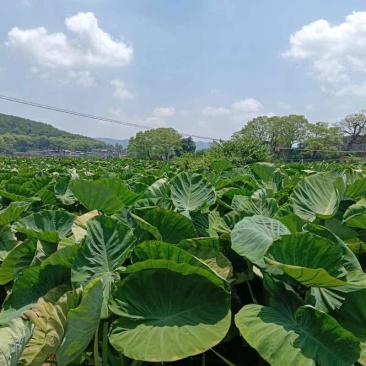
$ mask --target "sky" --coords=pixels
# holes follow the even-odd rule
[[[43,104],[151,127],[172,127],[183,133],[226,139],[244,126],[247,121],[260,115],[303,114],[312,122],[323,121],[334,123],[346,115],[366,109],[366,4],[364,0],[309,0],[305,1],[275,0],[63,0],[0,0],[0,94]],[[135,135],[140,129],[72,116],[0,100],[0,113],[11,114],[51,124],[60,129],[93,137],[125,139]]]

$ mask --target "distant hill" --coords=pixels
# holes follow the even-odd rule
[[[68,150],[89,151],[94,148],[103,148],[106,144],[92,138],[60,130],[48,124],[10,115],[0,114],[0,153],[24,152],[32,150]]]
[[[124,147],[122,148],[127,148],[129,140],[127,139],[122,140],[118,140],[110,138],[107,138],[97,137],[96,140],[101,141],[109,145],[113,145],[114,146],[116,144],[121,145]],[[196,142],[196,148],[197,152],[199,150],[208,149],[210,146],[211,142],[197,141]]]
[[[120,140],[110,138],[106,138],[96,137],[95,140],[103,142],[109,145],[113,145],[113,146],[117,144],[123,146],[123,148],[127,148],[129,140],[128,139]]]

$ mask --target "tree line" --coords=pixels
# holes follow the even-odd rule
[[[285,116],[259,116],[247,122],[239,131],[235,132],[230,140],[214,142],[211,146],[211,152],[221,150],[230,155],[233,160],[236,155],[249,154],[251,150],[253,155],[259,153],[258,158],[262,157],[264,159],[271,154],[284,157],[288,156],[294,147],[301,152],[301,157],[313,159],[317,158],[336,157],[339,150],[347,151],[361,149],[360,144],[366,143],[366,112],[362,111],[347,116],[337,123],[333,125],[325,122],[310,123],[305,116],[293,114]],[[160,128],[138,133],[129,140],[128,151],[129,156],[141,159],[155,159],[168,160],[176,156],[195,151],[195,142],[190,138],[182,138],[178,132],[172,128]]]

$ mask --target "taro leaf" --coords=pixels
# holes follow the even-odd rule
[[[340,248],[342,252],[343,257],[342,262],[347,271],[362,271],[361,266],[356,256],[346,244],[333,232],[328,228],[317,225],[313,223],[309,223],[303,226],[303,231],[307,231],[330,240]],[[326,221],[332,221],[332,219]]]
[[[72,226],[72,231],[76,242],[80,242],[87,234],[87,229],[86,231],[87,226],[86,223],[91,219],[96,216],[98,216],[98,211],[94,210],[77,217]]]
[[[122,201],[113,190],[106,185],[105,182],[99,181],[78,180],[70,182],[69,186],[70,189],[74,195],[80,202],[84,206],[90,211],[97,210],[105,212],[107,214],[112,214],[118,211],[124,207],[124,203]]]
[[[252,170],[256,177],[266,182],[272,181],[273,177],[273,173],[276,171],[276,167],[274,164],[263,162],[257,162],[259,163],[254,163],[250,165],[251,170]]]
[[[113,192],[124,205],[129,206],[135,202],[140,198],[140,195],[135,193],[126,187],[121,181],[113,179],[105,179],[101,180],[102,183],[103,184]]]
[[[277,201],[273,198],[255,198],[244,196],[239,196],[235,195],[232,201],[231,208],[239,212],[243,212],[247,215],[259,215],[268,217],[272,217],[277,212],[278,208]]]
[[[46,294],[53,288],[59,286],[59,285],[70,284],[71,276],[71,270],[70,268],[74,260],[71,256],[59,254],[61,251],[57,251],[39,266],[30,267],[21,272],[13,285],[11,294],[6,300],[3,305],[3,310],[11,309],[18,310],[22,312],[21,309],[25,310],[37,303],[38,299]],[[63,251],[74,252],[73,248],[65,247]],[[53,264],[53,262],[58,262],[59,260],[62,264]]]
[[[42,366],[47,358],[56,352],[64,336],[66,319],[69,310],[77,307],[81,297],[81,289],[65,292],[61,285],[60,287],[56,288],[54,296],[58,297],[57,301],[53,301],[47,296],[40,298],[35,306],[30,310],[24,312],[24,314],[35,326],[32,337],[23,352],[20,361],[28,365],[37,366]]]
[[[235,322],[245,340],[271,365],[276,366],[290,365],[303,366],[346,366],[353,365],[359,357],[360,351],[359,340],[349,331],[341,327],[334,318],[310,306],[302,306],[294,313],[288,312],[289,306],[287,299],[283,301],[287,306],[274,308],[251,304],[244,307],[235,317]]]
[[[71,229],[76,216],[65,211],[44,210],[44,211],[38,212],[25,217],[14,224],[13,226],[17,231],[25,234],[29,237],[53,243],[57,243],[62,239],[71,235],[73,235]]]
[[[96,279],[87,285],[83,292],[80,304],[75,308],[68,312],[66,321],[64,337],[61,344],[56,353],[58,363],[61,365],[68,365],[85,350],[99,325],[100,317],[103,301],[103,286],[100,279]]]
[[[147,241],[137,246],[134,250],[133,255],[134,264],[127,267],[126,273],[131,273],[148,268],[161,268],[161,262],[164,266],[167,260],[177,264],[183,265],[185,268],[181,271],[183,275],[198,274],[206,278],[218,286],[222,287],[228,291],[230,288],[227,282],[222,278],[218,276],[216,272],[203,262],[184,250],[167,243],[156,241]]]
[[[33,192],[34,191],[24,188],[19,187],[21,186],[15,185],[12,190],[12,192],[10,192],[6,190],[0,189],[0,196],[1,196],[10,200],[10,201],[27,202],[33,202],[40,201],[40,197],[34,197]]]
[[[4,227],[0,227],[0,262],[4,261],[6,257],[10,252],[17,244],[17,241],[16,241],[13,233],[10,227],[6,226]]]
[[[366,320],[366,289],[362,289],[361,291],[348,293],[344,302],[340,310],[332,314],[334,317],[340,324],[343,327],[354,334],[361,342],[361,353],[359,361],[362,365],[366,365],[366,326],[365,328]]]
[[[28,202],[12,202],[4,209],[0,211],[0,226],[4,226],[9,224],[16,220],[21,214],[22,213],[28,208],[29,204]]]
[[[25,323],[22,319],[18,318],[13,320],[5,326],[0,327],[0,365],[9,366],[17,366],[20,357],[23,350],[30,338],[32,333],[32,327],[33,327],[31,323]]]
[[[346,273],[343,263],[342,252],[341,248],[335,245],[330,240],[310,233],[306,232],[289,235],[284,235],[274,240],[267,250],[264,258],[266,263],[273,265],[303,285],[311,287],[337,287],[347,285],[340,277],[344,277]]]
[[[230,280],[233,274],[233,267],[231,263],[220,251],[218,247],[218,239],[206,238],[200,238],[198,239],[190,239],[181,241],[178,246],[202,261],[207,265],[214,271],[219,275],[226,280]]]
[[[148,231],[153,234],[155,239],[175,244],[182,240],[197,237],[197,233],[193,225],[191,220],[179,213],[168,210],[158,207],[136,209],[131,215],[135,219],[137,224],[143,229]]]
[[[169,194],[169,187],[168,180],[165,178],[161,178],[150,185],[146,191],[144,195],[144,198],[153,199],[170,199]]]
[[[220,173],[224,171],[230,170],[231,169],[235,166],[228,161],[226,160],[216,160],[218,161],[214,161],[211,165],[211,167],[215,172]]]
[[[30,253],[34,256],[36,246],[36,242],[33,240],[27,240],[26,242],[20,243],[12,249],[3,262],[0,267],[0,285],[3,285],[13,280],[15,273],[15,267],[18,261],[21,257]]]
[[[70,181],[70,177],[68,176],[63,176],[65,177],[61,177],[54,187],[54,191],[56,199],[63,205],[70,205],[74,204],[76,200],[74,196],[68,186]]]
[[[174,205],[178,210],[187,213],[190,211],[195,211],[200,209],[203,207],[208,207],[214,204],[216,200],[216,195],[215,190],[211,184],[204,180],[203,176],[198,174],[185,172],[182,172],[174,177],[171,182],[172,186],[171,191],[171,197]]]
[[[184,275],[183,271],[186,266],[169,261],[160,260],[160,268],[148,268],[132,273],[120,282],[111,302],[110,308],[115,314],[121,316],[111,325],[110,341],[113,347],[126,356],[135,359],[154,362],[167,361],[174,361],[204,352],[219,343],[228,332],[231,320],[230,303],[230,294],[221,287],[194,272],[194,265],[191,274]],[[145,291],[135,291],[142,287]]]
[[[362,229],[366,229],[366,199],[361,199],[361,200],[357,202],[357,203],[350,206],[348,208],[344,214],[343,218],[343,222],[347,224],[348,226]]]
[[[126,258],[135,242],[135,238],[131,229],[120,222],[106,216],[97,216],[87,222],[87,230],[88,234],[86,240],[81,245],[75,260],[75,268],[72,272],[72,280],[73,282],[84,286],[91,281],[97,278],[102,278],[104,290],[104,299],[102,313],[103,318],[108,317],[108,310],[107,305],[110,296],[112,284],[120,279],[116,269],[121,266]]]
[[[277,220],[271,218],[255,215],[254,216],[245,218],[236,224],[231,234],[232,245],[232,249],[242,256],[260,267],[266,267],[265,263],[263,259],[263,256],[267,248],[276,237],[277,237],[291,233],[283,224]]]
[[[291,195],[291,200],[295,214],[301,218],[308,221],[314,221],[316,218],[325,219],[333,217],[337,212],[341,198],[342,198],[343,182],[334,172],[322,172],[303,178],[295,187]]]
[[[366,193],[366,179],[365,177],[363,178],[354,180],[352,183],[348,184],[347,185],[345,193],[345,196],[352,199],[356,200],[365,197]]]

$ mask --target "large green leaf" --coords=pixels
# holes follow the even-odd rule
[[[273,198],[256,198],[244,196],[239,196],[235,195],[232,201],[231,207],[236,211],[243,212],[247,215],[259,215],[268,217],[272,217],[277,212],[278,208],[277,201]]]
[[[111,188],[107,186],[105,182],[99,181],[75,180],[70,183],[69,186],[70,189],[74,195],[80,202],[84,206],[90,211],[97,210],[105,212],[107,214],[112,214],[118,211],[124,207],[124,204],[117,194],[119,192],[114,192]]]
[[[193,225],[191,220],[179,213],[168,210],[158,207],[137,209],[131,214],[135,219],[139,226],[153,234],[155,239],[171,243],[177,243],[181,240],[196,237],[197,233]]]
[[[357,202],[357,203],[350,206],[348,208],[344,214],[343,218],[343,222],[345,222],[348,226],[362,229],[366,229],[366,199],[361,199],[361,200]]]
[[[204,180],[203,176],[195,173],[182,172],[172,179],[171,197],[174,205],[179,211],[186,212],[199,210],[202,207],[208,207],[215,203],[216,199],[216,194],[212,185]]]
[[[26,255],[30,253],[34,253],[36,246],[35,240],[27,240],[26,242],[20,243],[12,249],[3,262],[0,267],[0,285],[3,285],[13,280],[15,273],[15,267],[18,261],[21,257]]]
[[[6,208],[0,211],[0,226],[4,226],[9,224],[16,220],[29,206],[29,202],[11,202]]]
[[[341,248],[335,245],[330,240],[307,232],[289,235],[285,235],[274,240],[267,250],[264,258],[267,263],[275,266],[291,277],[305,286],[314,287],[337,287],[346,285],[342,278],[347,274],[343,265]]]
[[[254,216],[245,218],[236,224],[231,234],[232,249],[242,256],[261,267],[265,267],[263,256],[267,248],[271,243],[273,239],[282,235],[290,234],[289,230],[282,223],[277,220],[271,218],[255,215]]]
[[[333,172],[322,172],[303,178],[295,187],[291,195],[291,200],[293,205],[294,213],[304,220],[313,221],[317,218],[326,219],[332,217],[336,214],[342,196],[343,186],[343,181]]]
[[[246,306],[235,316],[235,322],[244,338],[270,365],[277,366],[289,365],[304,366],[345,366],[354,365],[360,354],[360,347],[358,339],[350,332],[340,326],[334,318],[310,306],[300,307],[295,314],[287,311],[288,307],[278,308],[267,307],[255,304]]]
[[[30,338],[32,333],[32,324],[30,323],[26,324],[22,319],[18,318],[13,320],[5,326],[0,327],[0,365],[9,366],[17,366],[20,357],[22,352]]]
[[[230,305],[230,294],[204,277],[197,274],[182,275],[182,265],[176,265],[171,261],[166,261],[165,268],[147,269],[133,273],[119,283],[117,291],[113,295],[113,299],[110,306],[112,311],[120,316],[111,326],[110,342],[118,351],[133,359],[155,362],[164,361],[173,361],[204,352],[219,343],[225,336],[229,328],[231,320]],[[145,291],[135,291],[142,287]]]
[[[71,229],[76,216],[65,211],[46,210],[32,214],[20,220],[12,226],[19,232],[25,233],[28,237],[46,241],[48,242],[57,243],[62,239],[73,234]]]
[[[365,197],[366,193],[366,179],[365,177],[363,178],[357,179],[347,185],[345,193],[345,196],[354,200],[359,199]]]
[[[74,196],[69,188],[69,183],[71,179],[69,176],[63,176],[65,177],[61,177],[54,187],[54,191],[56,199],[62,204],[65,205],[70,205],[74,204],[76,200]]]
[[[220,252],[219,247],[219,242],[217,239],[207,238],[199,238],[197,239],[189,239],[181,241],[178,246],[202,261],[218,274],[226,280],[230,280],[232,276],[233,272],[233,267],[230,261]]]
[[[103,301],[103,287],[100,280],[96,279],[89,284],[84,290],[82,296],[80,304],[75,308],[68,312],[66,321],[64,337],[61,344],[56,353],[58,363],[61,365],[68,365],[79,355],[85,350],[99,325],[100,317]]]
[[[112,284],[119,279],[117,268],[121,266],[135,242],[132,230],[124,224],[106,216],[97,216],[87,222],[87,237],[84,243],[82,243],[75,260],[75,268],[72,272],[72,280],[73,282],[84,286],[95,278],[102,278],[104,289],[104,301],[102,313],[102,317],[107,317],[108,313],[107,304],[110,296]]]
[[[30,310],[25,311],[23,316],[25,316],[35,325],[31,340],[28,343],[22,354],[20,361],[31,366],[42,366],[47,358],[54,354],[61,343],[64,335],[66,319],[69,310],[77,307],[80,301],[81,293],[80,289],[64,293],[64,288],[61,286],[54,289],[54,294],[40,298],[35,306]],[[55,296],[58,300],[54,301]]]
[[[152,268],[165,268],[167,261],[172,262],[174,267],[177,264],[182,265],[181,273],[185,275],[193,274],[197,274],[205,277],[216,285],[224,288],[229,291],[229,284],[222,278],[209,266],[189,253],[182,249],[167,243],[156,241],[147,241],[142,243],[135,248],[133,254],[133,258],[134,264],[127,267],[126,273],[133,273],[137,271]]]

